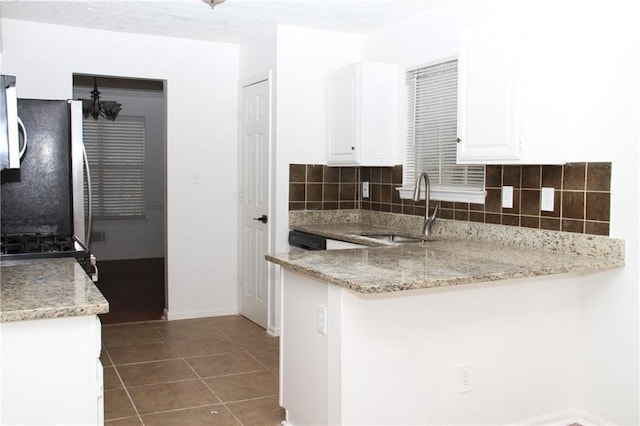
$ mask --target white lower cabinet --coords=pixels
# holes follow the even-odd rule
[[[61,318],[0,323],[1,350],[0,355],[0,425],[103,425],[104,419],[103,368],[99,359],[101,347],[101,330],[99,317],[93,315]]]

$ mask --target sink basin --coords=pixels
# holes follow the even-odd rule
[[[426,241],[420,238],[410,237],[394,234],[366,234],[361,236],[365,237],[385,241],[400,243],[421,243]]]

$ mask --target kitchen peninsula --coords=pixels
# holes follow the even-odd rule
[[[99,359],[101,347],[99,314],[108,312],[109,304],[74,258],[33,259],[31,260],[3,261],[0,265],[0,328],[1,350],[0,358],[1,394],[0,424],[103,424],[103,370]]]
[[[568,278],[624,266],[624,241],[603,237],[441,220],[435,224],[433,241],[405,244],[370,242],[370,248],[268,255],[266,259],[282,266],[281,397],[289,424],[428,424],[515,423],[551,413],[561,420],[563,411],[574,406],[574,391],[578,378],[575,353],[580,333],[580,281]],[[335,222],[329,220],[293,221],[290,228],[363,244],[368,242],[363,235],[385,232],[405,233],[417,228],[410,217],[406,223],[378,221],[383,215],[373,215]],[[469,381],[462,378],[463,371],[470,376]]]

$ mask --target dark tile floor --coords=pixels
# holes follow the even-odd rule
[[[102,331],[103,349],[101,358],[104,366],[105,408],[105,426],[145,425],[279,425],[284,418],[284,411],[278,404],[279,339],[270,336],[260,327],[240,316],[226,316],[178,321],[158,321],[103,325]]]

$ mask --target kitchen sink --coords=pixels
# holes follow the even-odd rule
[[[425,241],[424,239],[413,237],[409,237],[401,235],[395,234],[389,234],[383,233],[385,234],[365,234],[361,236],[365,237],[385,241],[400,243],[421,243]]]

